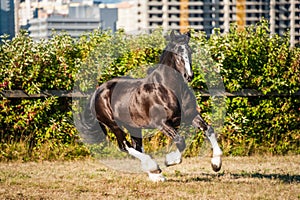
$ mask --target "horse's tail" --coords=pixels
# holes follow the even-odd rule
[[[81,110],[78,114],[75,120],[76,127],[80,134],[81,139],[84,143],[91,144],[96,144],[101,142],[105,140],[106,136],[106,131],[104,126],[100,124],[98,120],[96,118],[96,112],[94,107],[95,103],[95,98],[97,91],[90,97],[90,98],[84,101],[84,100],[81,101],[82,105]]]

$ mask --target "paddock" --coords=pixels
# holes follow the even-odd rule
[[[146,174],[142,173],[127,173],[112,169],[106,166],[96,159],[87,159],[75,161],[33,162],[22,163],[18,162],[0,163],[0,199],[282,199],[287,199],[291,200],[300,198],[300,155],[288,156],[266,156],[236,157],[224,157],[223,162],[223,167],[219,173],[213,172],[210,166],[210,157],[203,157],[185,158],[182,164],[166,168],[164,171],[167,181],[163,183],[154,183],[148,180]]]

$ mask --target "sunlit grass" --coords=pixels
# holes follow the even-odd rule
[[[296,156],[282,156],[270,157],[264,156],[242,157],[225,157],[223,161],[223,167],[220,173],[213,173],[210,167],[210,158],[206,157],[188,158],[184,159],[182,164],[164,169],[164,173],[167,179],[165,183],[153,183],[147,180],[147,174],[139,173],[126,173],[111,169],[104,165],[98,159],[89,159],[76,161],[34,162],[18,162],[0,163],[0,199],[299,199],[300,191],[300,155]]]

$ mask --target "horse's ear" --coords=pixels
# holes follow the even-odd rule
[[[173,29],[170,34],[171,41],[174,41],[176,38],[175,31]]]
[[[189,30],[185,35],[186,38],[185,39],[187,43],[189,42],[191,35],[191,31]]]

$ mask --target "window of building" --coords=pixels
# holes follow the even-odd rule
[[[149,17],[152,18],[162,18],[162,15],[164,14],[150,14]]]
[[[190,12],[189,17],[194,18],[203,18],[203,14],[201,13],[191,13]]]
[[[162,26],[162,22],[150,22],[149,25],[152,26]]]
[[[173,9],[173,11],[176,10],[180,10],[180,6],[173,5],[169,5],[171,6],[168,6],[168,10],[172,11]]]

